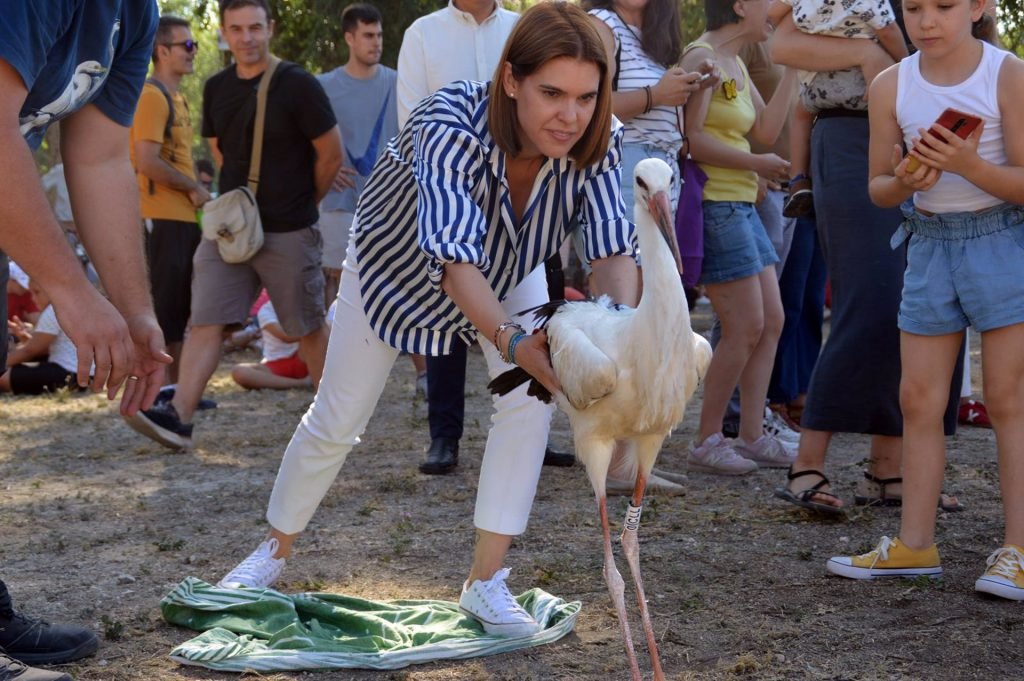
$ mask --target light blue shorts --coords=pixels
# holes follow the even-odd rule
[[[704,256],[700,284],[714,284],[733,281],[757,274],[778,262],[778,257],[753,203],[743,202],[703,201],[704,225]]]
[[[970,325],[982,332],[1024,322],[1024,207],[1003,204],[977,213],[965,212],[928,216],[918,213],[909,202],[902,207],[906,218],[892,238],[891,245],[895,250],[908,240],[906,269],[898,322],[900,330],[913,334],[935,336],[958,332]]]

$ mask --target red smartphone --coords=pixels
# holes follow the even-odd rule
[[[980,117],[951,108],[947,108],[930,128],[930,132],[934,135],[941,137],[936,128],[940,126],[945,127],[962,139],[965,139],[975,131],[982,122]],[[917,158],[911,157],[908,162],[906,168],[907,172],[912,173],[918,169],[920,162]],[[921,144],[927,147],[927,143],[922,140]]]

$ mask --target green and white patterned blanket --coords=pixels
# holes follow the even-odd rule
[[[189,576],[160,602],[165,621],[204,633],[174,648],[169,655],[179,663],[224,671],[283,671],[348,668],[393,669],[436,660],[478,657],[550,643],[572,631],[582,603],[568,603],[536,588],[517,596],[517,601],[545,627],[538,633],[529,637],[504,638],[487,635],[476,621],[462,614],[455,603],[435,600],[405,600],[377,602],[337,594],[321,593],[284,594],[270,589],[221,589]]]

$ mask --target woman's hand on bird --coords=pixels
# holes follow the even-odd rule
[[[537,380],[553,395],[561,392],[561,386],[555,374],[551,364],[546,332],[542,329],[534,332],[519,342],[515,349],[515,363]]]

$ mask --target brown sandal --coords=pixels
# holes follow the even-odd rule
[[[902,477],[880,478],[873,475],[868,471],[862,472],[868,485],[860,484],[854,498],[856,506],[902,507],[902,496],[888,495],[886,489],[888,485],[902,484]],[[964,506],[959,501],[951,502],[945,500],[950,497],[944,491],[939,495],[938,508],[946,512],[960,512],[964,510]],[[878,492],[874,494],[870,492],[862,493],[862,486],[874,485],[878,487]]]

